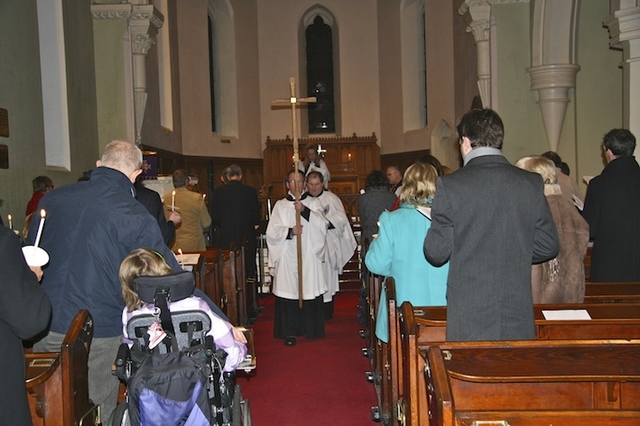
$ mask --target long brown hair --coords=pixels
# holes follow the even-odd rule
[[[171,274],[173,272],[171,268],[165,261],[161,254],[152,249],[144,248],[140,248],[132,251],[122,262],[119,271],[119,276],[122,295],[129,313],[141,307],[144,303],[133,289],[134,279],[141,276],[159,276]]]

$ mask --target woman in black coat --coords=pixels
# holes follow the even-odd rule
[[[0,423],[15,425],[32,425],[27,399],[25,383],[25,359],[22,339],[28,339],[44,330],[48,325],[51,313],[51,303],[39,284],[35,272],[41,274],[40,267],[32,271],[26,263],[21,250],[18,238],[13,231],[5,227],[0,227],[0,343],[0,359],[2,363],[0,370]]]

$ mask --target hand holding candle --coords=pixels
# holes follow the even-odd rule
[[[41,209],[40,214],[41,218],[36,236],[36,238],[34,244],[35,247],[38,247],[41,237],[45,220],[46,212],[44,209]]]

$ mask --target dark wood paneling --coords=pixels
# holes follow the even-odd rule
[[[310,144],[320,144],[325,151],[324,159],[331,174],[330,189],[339,195],[346,194],[354,194],[364,187],[365,178],[371,170],[380,168],[380,158],[379,147],[376,142],[377,138],[375,134],[365,137],[359,137],[355,134],[349,137],[299,138],[299,154],[302,159],[305,153],[303,148]],[[269,195],[272,200],[281,198],[286,194],[283,182],[285,176],[292,167],[293,163],[293,141],[289,138],[276,140],[267,138],[264,154],[264,182],[266,186],[265,195]]]

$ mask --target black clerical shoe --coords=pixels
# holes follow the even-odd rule
[[[287,346],[295,346],[296,344],[296,337],[294,336],[289,336],[285,338],[284,343]]]

